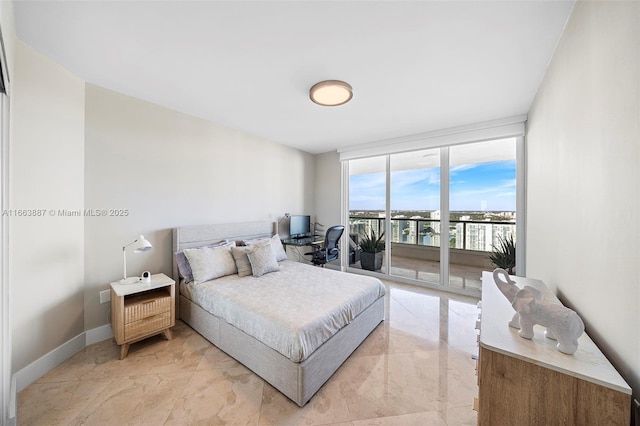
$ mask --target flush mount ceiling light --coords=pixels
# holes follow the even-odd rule
[[[353,97],[352,88],[348,83],[337,80],[328,80],[317,83],[310,88],[310,99],[316,104],[324,106],[338,106],[347,103]]]

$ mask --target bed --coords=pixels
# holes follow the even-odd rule
[[[279,271],[258,277],[230,275],[197,284],[188,284],[181,280],[174,256],[173,275],[180,288],[177,311],[181,319],[219,348],[246,366],[300,406],[304,406],[350,355],[384,319],[384,285],[375,278],[345,273],[286,260],[279,261]],[[190,226],[173,229],[173,252],[200,247],[223,240],[236,242],[270,237],[276,234],[278,224],[271,222],[251,222],[247,223]],[[303,313],[311,318],[301,317]]]

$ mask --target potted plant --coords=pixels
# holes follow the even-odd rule
[[[422,238],[422,245],[431,245],[431,241],[434,235],[437,234],[435,230],[430,226],[425,225],[423,229],[420,231],[420,235]]]
[[[507,237],[498,236],[499,242],[497,246],[493,245],[493,250],[489,256],[489,258],[493,265],[499,268],[505,269],[510,275],[514,275],[514,269],[516,265],[516,249],[513,234]]]
[[[373,271],[381,269],[383,258],[383,252],[385,248],[385,243],[383,237],[385,232],[382,232],[378,237],[373,229],[369,235],[365,234],[359,242],[359,246],[361,250],[360,259],[362,269],[364,269]]]

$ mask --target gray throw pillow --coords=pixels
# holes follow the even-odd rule
[[[269,238],[262,238],[250,240],[244,240],[243,242],[246,246],[250,246],[256,244],[264,242],[269,242],[273,251],[277,261],[281,261],[289,259],[278,234],[276,234]]]
[[[232,254],[235,261],[239,276],[242,277],[252,275],[252,271],[251,264],[248,258],[247,254],[254,249],[257,245],[250,245],[252,246],[232,247]]]
[[[253,276],[258,277],[270,272],[275,272],[279,270],[279,266],[270,244],[266,244],[264,245],[253,245],[253,249],[248,252],[247,256],[251,265]]]

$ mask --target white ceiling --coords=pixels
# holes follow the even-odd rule
[[[284,1],[15,1],[17,37],[90,83],[313,153],[327,152],[338,148],[527,113],[573,5],[573,1],[410,1]],[[308,100],[308,89],[316,82],[328,79],[342,79],[353,86],[354,96],[350,103],[337,107],[321,107]]]

